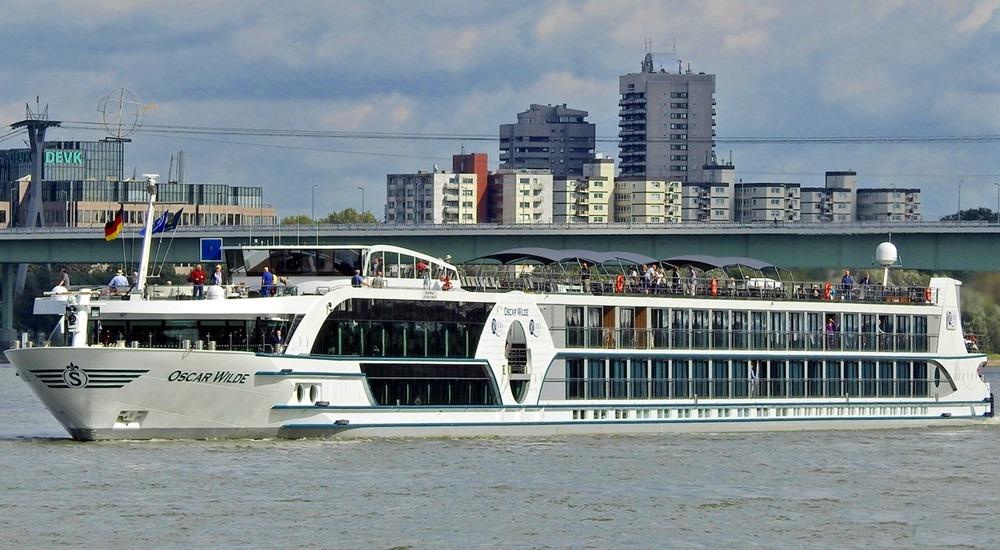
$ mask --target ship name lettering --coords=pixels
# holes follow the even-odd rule
[[[203,372],[187,372],[179,370],[175,370],[169,375],[167,380],[171,382],[215,383],[218,384],[244,384],[249,376],[247,373],[238,373],[227,371]]]
[[[519,307],[504,307],[503,311],[505,316],[529,316],[529,311],[527,307]]]

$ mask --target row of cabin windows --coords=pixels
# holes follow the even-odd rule
[[[605,306],[566,306],[565,345],[570,348],[711,349],[889,351],[927,352],[932,346],[928,334],[928,318],[923,315],[838,313],[691,309],[683,308],[634,308]]]
[[[419,321],[377,321],[327,320],[318,334],[311,354],[375,357],[473,357],[484,325],[466,323]]]
[[[944,380],[944,375],[936,365],[933,382],[928,380],[928,363],[921,361],[856,361],[712,359],[570,358],[565,360],[565,399],[651,399],[792,397],[810,398],[875,397],[891,398],[906,397],[927,397],[930,384],[937,388]]]

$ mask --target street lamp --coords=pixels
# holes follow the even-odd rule
[[[994,184],[997,188],[997,223],[1000,224],[1000,182],[995,182]]]
[[[957,196],[958,200],[958,211],[956,221],[960,223],[961,221],[961,195],[962,183],[965,181],[961,178],[958,183],[958,192]]]
[[[363,215],[365,212],[365,192],[364,187],[359,186],[357,187],[361,192],[361,214]]]
[[[312,222],[314,226],[315,238],[315,244],[318,245],[318,223],[316,219],[315,212],[315,192],[319,184],[312,184],[312,208],[311,212]]]

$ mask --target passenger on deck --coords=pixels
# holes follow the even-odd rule
[[[212,285],[218,286],[222,286],[223,282],[223,278],[222,267],[221,265],[216,265],[211,279],[212,281]]]
[[[351,279],[351,286],[356,288],[360,288],[364,286],[367,286],[364,279],[359,270],[355,270],[354,274]]]
[[[262,297],[272,296],[274,290],[274,274],[270,271],[269,267],[265,266],[262,273],[260,295]]]
[[[844,275],[841,282],[841,286],[844,300],[850,300],[854,283],[853,277],[851,275],[849,270],[844,270]]]
[[[371,288],[385,288],[385,280],[383,276],[383,271],[377,271],[371,281]]]
[[[56,285],[57,286],[61,286],[69,290],[70,284],[70,276],[65,268],[60,268],[60,278]]]
[[[696,274],[692,266],[688,266],[687,282],[688,286],[687,291],[688,294],[694,296],[697,292],[698,282]]]
[[[582,290],[585,294],[590,292],[590,285],[591,273],[587,263],[582,261],[580,270],[580,274]]]
[[[125,292],[130,285],[127,278],[123,274],[123,270],[117,270],[115,276],[110,281],[108,286],[111,294],[116,295]]]
[[[206,275],[201,264],[196,264],[195,268],[189,273],[188,281],[192,283],[192,295],[193,299],[204,299],[204,284],[206,280]]]

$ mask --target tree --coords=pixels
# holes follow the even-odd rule
[[[367,211],[360,213],[352,208],[347,208],[339,212],[332,212],[324,218],[320,220],[320,223],[329,224],[372,224],[379,223],[373,214]]]
[[[307,215],[301,214],[294,215],[285,217],[281,219],[281,225],[307,225],[313,223],[313,219]]]
[[[961,210],[959,214],[950,214],[942,217],[940,221],[982,221],[993,222],[997,221],[997,213],[990,209],[983,207]]]

